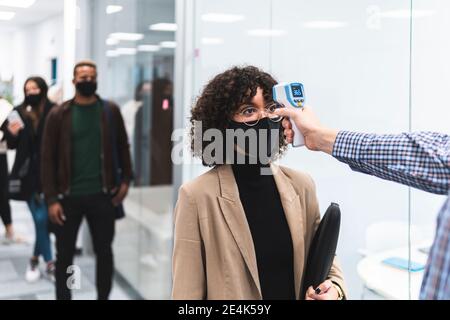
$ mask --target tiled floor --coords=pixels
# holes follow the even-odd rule
[[[34,235],[34,229],[31,217],[27,207],[20,203],[12,203],[14,227],[17,233],[24,238],[25,243],[8,245],[2,244],[4,232],[0,225],[0,300],[8,299],[17,300],[53,300],[55,295],[54,284],[46,278],[42,278],[34,283],[30,283],[26,282],[24,277],[28,261],[31,255]],[[80,289],[72,291],[74,300],[86,300],[96,299],[95,280],[95,259],[87,255],[75,258],[75,264],[79,266],[82,272]],[[131,297],[129,290],[115,282],[110,298],[113,300],[129,300]],[[41,261],[41,271],[45,268]]]

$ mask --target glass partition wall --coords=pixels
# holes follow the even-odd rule
[[[93,59],[99,64],[99,91],[103,97],[113,100],[120,105],[130,142],[135,179],[125,203],[127,217],[117,223],[115,240],[114,244],[116,269],[138,292],[144,299],[170,299],[172,222],[171,213],[173,189],[172,187],[171,136],[173,129],[173,93],[175,38],[175,6],[172,0],[96,0],[91,2],[91,47]]]
[[[450,111],[444,105],[450,84],[450,48],[448,41],[450,2],[443,0],[319,0],[315,1],[301,0],[99,0],[90,2],[90,39],[91,55],[99,65],[99,91],[103,96],[120,104],[129,134],[136,178],[126,203],[127,218],[118,223],[115,244],[116,270],[146,299],[168,299],[171,287],[172,212],[179,185],[208,170],[193,160],[173,165],[169,154],[173,144],[169,139],[173,129],[186,128],[192,102],[210,78],[233,65],[255,65],[273,74],[278,81],[301,81],[305,87],[307,104],[311,105],[323,123],[334,128],[379,133],[397,133],[418,130],[449,132]],[[433,239],[437,212],[444,198],[357,173],[327,155],[291,148],[280,163],[310,174],[315,181],[322,214],[331,202],[339,202],[342,212],[342,223],[337,255],[343,268],[351,299],[417,299],[430,243]],[[415,272],[389,266],[382,261],[391,258],[403,259],[411,266],[420,266]]]
[[[195,0],[183,4],[185,28],[192,26],[193,35],[184,40],[190,44],[195,55],[190,59],[194,82],[187,96],[192,100],[211,77],[233,65],[255,65],[273,74],[278,81],[295,81],[304,83],[306,94],[306,103],[312,106],[322,122],[333,128],[376,133],[399,133],[414,130],[428,130],[449,132],[450,111],[444,105],[450,84],[450,70],[448,37],[450,4],[446,1],[404,0],[373,1],[369,0],[319,0],[314,2],[305,0],[271,0],[245,1]],[[434,237],[434,229],[438,211],[445,198],[351,171],[348,167],[326,155],[291,148],[282,160],[281,164],[306,172],[314,178],[322,214],[331,202],[339,202],[342,212],[342,223],[337,253],[343,268],[351,299],[418,299],[429,247]],[[184,165],[186,181],[207,170],[200,165]],[[403,259],[406,269],[386,265],[385,259]],[[190,107],[187,103],[183,106],[187,117]],[[188,45],[184,58],[191,57]],[[408,265],[418,269],[408,272]]]

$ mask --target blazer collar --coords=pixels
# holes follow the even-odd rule
[[[242,204],[239,197],[239,192],[232,169],[230,165],[222,165],[217,167],[217,171],[219,179],[221,194],[218,198],[221,209],[227,223],[249,270],[260,295],[262,297],[257,265],[255,250],[251,233]],[[305,255],[304,240],[303,236],[304,232],[304,213],[300,204],[300,198],[292,185],[292,183],[279,166],[272,164],[271,167],[281,200],[290,231],[293,244],[295,289],[296,291],[296,298],[299,299],[301,280],[303,271]]]

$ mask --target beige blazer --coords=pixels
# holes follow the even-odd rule
[[[172,295],[173,299],[257,300],[262,298],[254,245],[244,210],[239,197],[238,188],[230,165],[223,165],[214,168],[190,182],[183,185],[180,189],[174,217],[175,226],[173,260],[173,284]],[[313,235],[320,221],[320,214],[313,180],[306,174],[284,167],[272,165],[272,169],[292,237],[294,254],[294,271],[296,294],[297,299],[305,299],[299,296],[305,268],[305,262]],[[347,297],[342,272],[335,260],[328,277],[340,286]]]

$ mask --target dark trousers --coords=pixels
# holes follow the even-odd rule
[[[0,216],[2,221],[5,226],[12,224],[11,213],[8,196],[8,175],[7,154],[0,154]]]
[[[71,197],[62,200],[62,205],[66,219],[63,226],[53,226],[56,237],[56,298],[59,300],[70,300],[71,296],[70,277],[75,276],[73,265],[77,236],[79,228],[83,218],[86,217],[92,238],[94,251],[96,256],[96,283],[98,299],[103,300],[108,299],[112,287],[113,269],[113,256],[112,245],[115,229],[115,211],[110,196],[102,194],[89,196]]]

